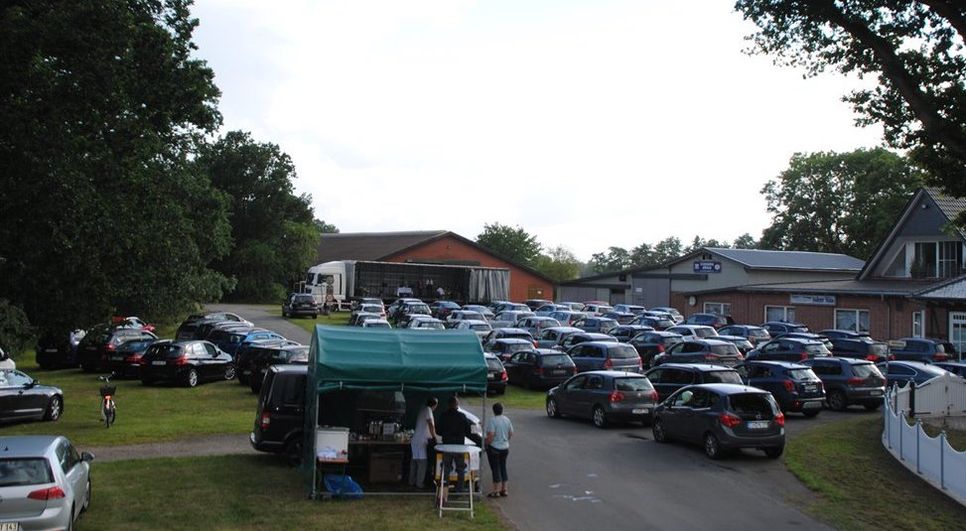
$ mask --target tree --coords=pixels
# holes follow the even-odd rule
[[[317,231],[321,234],[334,233],[338,233],[341,231],[333,224],[329,224],[322,220],[317,219],[313,221]]]
[[[655,263],[663,263],[679,257],[684,254],[682,244],[679,238],[671,236],[655,244],[654,249],[654,257]]]
[[[745,233],[735,239],[733,243],[733,248],[738,249],[759,249],[759,243],[749,233]]]
[[[220,125],[213,73],[203,62],[193,58],[191,36],[197,22],[189,16],[187,0],[40,0],[5,4],[0,9],[0,110],[0,267],[0,293],[14,305],[23,308],[31,323],[43,329],[87,326],[118,312],[154,319],[172,318],[199,300],[216,300],[231,283],[207,265],[227,252],[230,242],[224,197],[191,162],[202,139]]]
[[[596,253],[592,255],[591,262],[593,271],[599,274],[623,270],[631,267],[630,255],[625,248],[611,246],[606,253]]]
[[[832,67],[842,73],[878,77],[876,88],[855,91],[845,98],[862,117],[857,121],[863,125],[882,123],[886,141],[893,147],[909,150],[912,161],[927,171],[927,180],[952,196],[966,197],[966,83],[966,57],[963,53],[963,42],[966,37],[966,5],[960,0],[738,0],[735,8],[760,27],[752,38],[751,53],[772,54],[776,63],[805,67],[808,75],[815,75]]]
[[[683,254],[687,254],[699,249],[706,247],[713,248],[729,248],[732,246],[726,241],[719,241],[713,238],[707,240],[699,236],[695,236],[690,245],[683,250]]]
[[[254,142],[248,133],[233,130],[201,152],[198,163],[216,187],[227,195],[231,233],[235,246],[227,256],[215,262],[212,266],[227,277],[236,279],[238,285],[229,297],[235,300],[273,302],[283,298],[292,282],[303,277],[318,252],[319,222],[314,219],[310,196],[294,194],[295,169],[292,160],[275,144]]]
[[[495,222],[491,224],[485,224],[483,230],[477,237],[476,242],[487,249],[504,258],[529,266],[534,266],[541,250],[541,246],[536,237],[528,233],[521,227],[512,227]]]
[[[558,246],[548,250],[545,254],[539,255],[536,261],[535,268],[543,274],[550,278],[555,282],[563,282],[577,278],[580,274],[582,266],[580,262],[572,252],[562,246]]]
[[[841,253],[866,259],[879,241],[884,238],[907,200],[921,184],[920,174],[903,158],[884,148],[841,153],[794,154],[787,169],[763,187],[762,192],[766,197],[768,211],[773,214],[772,224],[764,230],[760,244],[764,248]]]

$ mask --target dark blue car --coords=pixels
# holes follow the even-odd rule
[[[894,384],[900,387],[904,386],[910,381],[915,381],[917,386],[922,384],[931,379],[944,374],[945,370],[930,364],[912,361],[890,361],[876,364],[880,371],[886,378],[886,386],[890,387]]]
[[[735,368],[745,383],[754,387],[768,391],[773,395],[781,407],[782,411],[801,412],[807,417],[814,417],[820,413],[826,396],[823,383],[809,367],[795,363],[776,361],[748,361]]]

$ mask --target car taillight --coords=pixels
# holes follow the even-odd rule
[[[877,356],[873,354],[868,354],[865,359],[868,361],[870,361],[874,362],[877,360]]]
[[[649,392],[649,398],[655,402],[659,402],[659,393],[655,390],[653,390]]]
[[[945,361],[948,359],[948,355],[944,353],[937,353],[933,355],[932,359],[935,361]]]
[[[615,390],[610,394],[609,399],[611,403],[623,401],[625,397],[623,393],[620,391]]]
[[[613,367],[613,362],[611,358],[607,358],[604,363],[603,366],[604,369],[612,369]]]
[[[172,361],[174,365],[180,366],[187,365],[188,363],[188,358],[186,355],[182,355]]]
[[[852,377],[847,379],[847,385],[852,386],[858,386],[864,383],[864,379],[862,378],[856,377]]]
[[[795,389],[795,385],[794,381],[790,380],[784,380],[783,383],[785,390],[789,392],[793,392]]]
[[[892,361],[896,360],[896,358],[894,354],[891,354],[888,358],[888,360]]]
[[[114,344],[110,343],[109,343],[105,346],[105,350],[108,351],[112,352],[116,351],[116,347]]]
[[[30,492],[27,496],[28,498],[36,500],[47,500],[52,499],[65,498],[66,496],[65,492],[59,487],[55,486],[50,488],[37,490]]]
[[[508,380],[508,376],[506,371],[505,370],[501,372],[501,378],[500,376],[501,381],[505,381],[504,382]]]
[[[737,426],[741,423],[741,419],[737,416],[731,413],[721,413],[718,418],[720,423],[724,426],[731,428],[733,428]]]
[[[260,421],[260,426],[262,430],[268,429],[270,425],[271,419],[270,413],[267,412],[262,414]]]
[[[785,423],[785,417],[783,413],[779,412],[773,419],[774,423],[778,426],[780,427],[784,427]]]
[[[657,347],[657,352],[661,353],[665,352],[665,346],[662,344],[658,344]]]
[[[141,356],[137,355],[130,355],[125,358],[125,362],[130,363],[139,363],[141,359]]]
[[[638,370],[642,370],[643,368],[642,360],[639,357],[637,360],[637,364]]]
[[[535,348],[539,348],[539,345],[537,340],[535,340],[534,339],[533,344]]]
[[[803,361],[808,359],[808,353],[804,351],[800,353],[800,360],[802,360]]]

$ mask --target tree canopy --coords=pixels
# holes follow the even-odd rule
[[[207,264],[228,252],[230,238],[225,196],[213,188],[208,178],[191,160],[203,138],[220,124],[213,74],[204,62],[191,58],[191,35],[198,21],[189,17],[187,0],[39,0],[0,7],[0,131],[0,292],[14,304],[24,308],[31,321],[43,328],[85,325],[104,319],[112,312],[149,314],[154,318],[172,317],[194,301],[216,299],[231,283]]]
[[[513,227],[496,222],[485,224],[483,231],[476,237],[476,242],[500,256],[525,265],[534,266],[542,248],[536,237],[530,234],[519,226]]]
[[[726,241],[721,241],[695,236],[688,246],[684,246],[679,238],[671,236],[653,244],[645,242],[629,251],[621,247],[611,246],[607,251],[593,254],[590,262],[591,270],[599,274],[634,268],[642,268],[661,265],[681,256],[703,247],[733,247]],[[749,234],[745,233],[737,238],[734,243],[735,248],[751,249],[758,248],[758,242]]]
[[[751,38],[753,45],[749,52],[773,55],[777,63],[804,67],[808,75],[815,75],[828,69],[835,69],[841,73],[877,77],[878,85],[873,88],[855,91],[846,97],[860,115],[859,124],[882,123],[886,140],[891,146],[909,151],[912,161],[926,171],[928,182],[941,187],[951,196],[966,197],[966,66],[964,43],[966,36],[966,4],[960,0],[738,0],[734,7],[760,28]]]
[[[761,244],[765,248],[841,253],[864,259],[869,256],[878,242],[885,237],[907,200],[921,184],[920,174],[902,157],[882,148],[844,153],[826,152],[794,155],[787,169],[763,187],[762,192],[766,197],[768,211],[773,214],[772,224],[764,230]]]
[[[562,246],[558,246],[548,250],[537,257],[534,267],[543,274],[550,278],[555,282],[563,282],[577,278],[580,274],[583,265],[571,251]]]

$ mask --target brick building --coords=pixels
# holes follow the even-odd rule
[[[509,269],[510,273],[509,290],[510,300],[521,301],[532,298],[553,299],[554,285],[552,280],[531,268],[501,257],[470,240],[450,231],[433,231],[384,232],[378,233],[339,233],[322,235],[317,258],[317,263],[339,260],[358,260],[453,265],[467,265]]]

